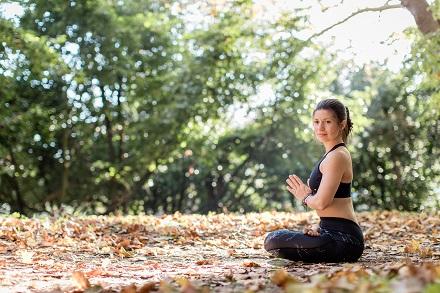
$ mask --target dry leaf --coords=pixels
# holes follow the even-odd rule
[[[437,246],[440,241],[440,214],[386,212],[358,212],[358,219],[366,238],[365,250],[358,264],[306,264],[274,259],[261,260],[269,256],[265,251],[252,249],[262,247],[264,240],[263,234],[274,228],[302,229],[300,223],[313,223],[320,220],[311,213],[281,213],[221,214],[199,215],[123,216],[87,217],[63,219],[13,219],[0,217],[0,253],[0,268],[12,271],[6,277],[0,274],[0,283],[10,284],[13,293],[25,287],[46,292],[49,286],[56,286],[66,269],[73,268],[84,273],[75,284],[80,283],[73,292],[114,292],[113,288],[94,286],[84,289],[79,288],[90,286],[88,278],[95,276],[106,277],[106,285],[115,282],[122,284],[124,280],[159,280],[145,285],[144,289],[137,287],[137,292],[142,293],[153,291],[176,292],[176,288],[162,279],[166,276],[181,276],[185,278],[178,287],[178,291],[201,292],[206,289],[195,284],[207,285],[219,292],[226,291],[264,290],[269,292],[276,285],[268,284],[267,273],[275,267],[279,268],[286,267],[293,272],[275,272],[272,276],[272,282],[283,287],[278,291],[293,292],[328,292],[351,291],[365,293],[413,290],[430,293],[440,278],[440,251]],[[61,291],[72,291],[70,287],[59,287]],[[127,260],[123,258],[134,256],[135,252],[138,258]],[[35,245],[35,249],[27,248],[28,243]],[[243,258],[237,267],[237,258]],[[433,263],[426,263],[428,256]],[[406,238],[410,232],[412,241]]]
[[[132,284],[131,285],[124,287],[121,289],[120,293],[137,293],[137,290],[136,285]]]
[[[203,259],[205,260],[199,260],[195,263],[198,265],[208,265],[213,264],[213,261],[208,259]]]
[[[235,281],[235,280],[232,270],[228,270],[230,271],[224,274],[226,275],[224,275],[227,281],[228,280],[230,282]]]
[[[33,264],[33,258],[35,254],[35,252],[29,251],[21,251],[20,254],[21,259],[22,263],[29,264]]]
[[[121,247],[125,249],[128,249],[130,245],[130,240],[128,239],[124,239],[117,244],[117,249],[120,249]]]
[[[76,285],[79,289],[84,290],[91,287],[89,286],[91,286],[89,281],[82,272],[77,271],[72,274],[72,277]]]
[[[230,249],[228,250],[227,251],[228,255],[231,256],[235,255],[237,253],[235,249]]]
[[[150,282],[145,284],[140,288],[138,289],[137,293],[148,293],[152,291],[155,291],[156,285],[156,283],[152,282]]]
[[[118,255],[122,257],[129,258],[134,256],[135,254],[135,253],[125,250],[126,249],[122,246],[121,246],[118,251]]]
[[[413,240],[410,243],[405,246],[404,251],[406,253],[415,253],[420,250],[420,245],[421,245],[419,241]]]
[[[185,293],[196,293],[197,291],[197,290],[193,284],[186,278],[182,277],[174,279],[176,280],[176,281],[180,286],[181,287],[180,292]]]
[[[288,272],[283,269],[278,269],[280,270],[275,271],[273,275],[271,277],[271,281],[278,286],[282,287],[286,287],[288,284],[297,283],[299,282],[296,278],[287,273]]]
[[[433,252],[431,248],[429,247],[423,247],[420,241],[412,240],[410,243],[405,246],[404,251],[406,253],[416,253],[420,255],[422,257],[431,257],[433,254]]]
[[[9,250],[8,249],[6,246],[0,245],[0,253],[5,253]]]
[[[261,267],[258,263],[252,262],[244,262],[242,265],[245,267]]]

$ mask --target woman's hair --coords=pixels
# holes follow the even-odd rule
[[[351,131],[353,126],[353,124],[350,117],[349,109],[340,102],[339,100],[335,99],[326,99],[321,101],[316,105],[316,106],[313,112],[314,115],[317,110],[325,109],[323,110],[332,110],[335,114],[337,118],[339,123],[340,123],[344,120],[346,120],[346,125],[344,129],[343,130],[342,136],[343,140],[346,144],[347,138]]]

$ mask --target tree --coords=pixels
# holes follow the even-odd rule
[[[66,107],[66,97],[61,93],[65,83],[62,78],[66,68],[58,55],[46,46],[46,38],[40,38],[35,36],[29,31],[17,28],[7,21],[0,20],[0,29],[5,40],[1,45],[0,59],[2,58],[0,79],[3,85],[0,91],[2,101],[0,127],[1,179],[0,195],[3,200],[10,204],[12,211],[17,211],[21,213],[28,213],[35,210],[34,203],[44,201],[40,194],[48,196],[55,180],[64,175],[63,163],[57,164],[57,160],[54,156],[58,148],[64,147],[51,142],[59,134],[51,131],[52,114],[56,112],[65,113]],[[53,172],[49,172],[48,168],[54,168]]]
[[[159,165],[169,162],[179,156],[180,147],[188,142],[182,133],[187,124],[198,120],[205,121],[223,115],[227,106],[237,101],[245,101],[258,80],[253,69],[254,62],[249,63],[242,48],[252,35],[252,28],[243,29],[249,17],[241,17],[231,12],[235,9],[241,9],[243,16],[250,12],[247,8],[250,2],[244,1],[233,5],[230,12],[218,16],[219,22],[204,30],[191,31],[186,29],[181,19],[170,9],[169,4],[159,1],[138,1],[114,2],[67,1],[62,3],[42,1],[22,1],[26,13],[20,18],[18,30],[26,30],[32,37],[41,39],[46,49],[63,61],[70,71],[61,75],[65,85],[59,88],[62,92],[50,92],[62,98],[65,108],[55,108],[52,113],[48,139],[41,144],[53,145],[53,150],[46,152],[44,156],[53,160],[55,165],[49,170],[45,170],[48,180],[43,182],[46,191],[43,199],[32,203],[45,210],[45,203],[50,202],[57,206],[65,203],[93,211],[111,212],[121,208],[127,210],[133,200],[148,201],[151,195],[143,191]],[[22,154],[32,160],[34,155]],[[21,149],[22,145],[18,141],[16,147]],[[34,135],[42,136],[38,129]],[[12,89],[8,95],[16,95]],[[83,201],[92,205],[81,205]]]
[[[1,106],[0,111],[0,197],[12,210],[30,214],[35,211],[61,212],[67,206],[89,213],[134,212],[169,213],[178,210],[197,212],[228,210],[243,211],[293,208],[293,200],[285,190],[283,178],[293,172],[306,179],[314,161],[321,151],[311,138],[309,123],[312,107],[318,98],[336,96],[348,104],[357,118],[352,149],[354,157],[362,161],[355,192],[360,194],[372,186],[381,187],[386,177],[369,177],[367,173],[379,166],[389,175],[388,165],[397,158],[415,168],[407,147],[422,139],[419,164],[423,165],[424,182],[412,182],[403,175],[400,183],[408,183],[414,199],[401,209],[415,209],[434,188],[438,178],[438,122],[438,84],[438,33],[408,32],[414,39],[413,57],[406,60],[404,74],[396,76],[379,68],[373,72],[388,83],[372,77],[368,68],[351,73],[347,64],[336,64],[333,57],[312,41],[317,35],[305,40],[297,36],[308,23],[304,10],[284,14],[274,19],[255,19],[253,1],[237,1],[211,5],[207,2],[119,1],[36,1],[19,1],[26,12],[14,20],[0,19],[0,31],[4,37],[0,53]],[[252,122],[236,127],[231,125],[229,113],[231,107],[254,100],[259,87],[271,86],[274,96],[251,108]],[[382,202],[359,197],[359,204],[399,208],[405,193],[395,198],[388,188],[400,188],[398,181],[385,185]],[[188,22],[187,17],[195,8],[205,16],[201,20]],[[381,137],[366,155],[360,147],[376,141],[370,138]],[[404,130],[405,136],[393,135],[394,126]],[[438,7],[432,4],[433,16],[438,15]],[[383,141],[395,145],[389,152]],[[340,78],[351,80],[350,84],[340,82]],[[411,88],[407,93],[399,88]],[[405,173],[405,167],[398,172]]]

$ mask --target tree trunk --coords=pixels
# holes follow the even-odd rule
[[[63,131],[62,143],[63,159],[63,168],[61,184],[61,191],[59,201],[60,205],[65,199],[69,183],[69,173],[70,157],[68,160],[68,156],[66,154],[69,148],[68,145],[69,132],[67,128]]]
[[[115,163],[115,151],[113,143],[113,136],[112,121],[110,120],[111,110],[108,106],[108,103],[105,96],[104,95],[104,89],[105,88],[101,87],[103,108],[104,117],[104,121],[106,128],[106,133],[108,148],[109,161],[113,164]]]
[[[124,126],[125,124],[123,120],[122,109],[121,97],[122,93],[122,82],[120,82],[119,85],[118,93],[117,98],[117,115],[119,131],[118,134],[119,134],[118,155],[118,159],[120,163],[123,159],[123,157],[124,149],[123,151],[124,133]]]
[[[17,167],[19,167],[15,158],[15,156],[11,146],[7,145],[11,159],[11,162],[14,167],[14,171],[11,180],[12,185],[15,191],[16,197],[16,204],[18,212],[22,214],[26,214],[24,210],[25,206],[22,196],[18,180],[15,174],[19,168]]]
[[[439,21],[434,18],[432,13],[429,9],[429,4],[424,0],[401,0],[401,4],[412,14],[414,18],[419,30],[424,34],[426,34],[437,31],[440,27]]]
[[[216,211],[218,208],[218,200],[216,196],[215,188],[211,185],[214,181],[214,177],[212,174],[208,174],[204,181],[206,190],[207,190],[207,198],[205,203],[202,209],[204,213],[208,213],[210,211]]]

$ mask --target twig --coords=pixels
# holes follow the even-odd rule
[[[321,31],[310,36],[306,41],[307,42],[311,40],[311,39],[319,36],[325,33],[331,29],[347,21],[351,18],[359,14],[367,12],[380,12],[386,10],[398,8],[402,8],[404,7],[400,4],[397,4],[393,5],[385,5],[378,7],[373,7],[360,9],[342,20],[328,27]]]

